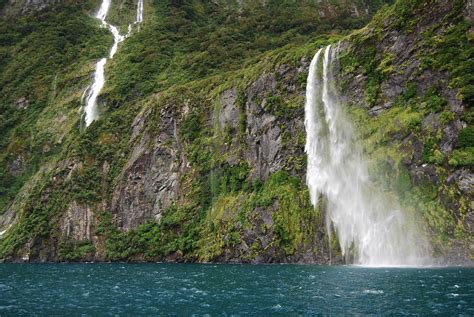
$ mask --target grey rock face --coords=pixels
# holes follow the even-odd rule
[[[246,158],[250,165],[254,167],[251,172],[251,179],[261,178],[266,179],[271,171],[279,167],[279,163],[275,161],[276,155],[279,151],[281,142],[279,129],[276,122],[276,118],[273,114],[266,113],[264,109],[265,97],[275,91],[276,87],[276,81],[274,75],[264,74],[247,90],[246,114],[247,122],[247,128],[246,130],[248,151],[246,153]]]
[[[221,94],[220,101],[222,108],[219,115],[219,119],[220,129],[224,128],[228,125],[234,128],[238,126],[240,110],[236,102],[237,98],[237,90],[235,87],[225,91]]]
[[[77,202],[73,201],[68,207],[62,220],[60,226],[62,234],[65,238],[79,241],[84,240],[91,240],[91,226],[94,222],[94,216],[90,207],[88,206],[80,206]]]
[[[467,170],[463,170],[460,176],[458,183],[459,189],[463,192],[470,195],[474,195],[474,174],[471,172]]]
[[[15,159],[12,160],[7,163],[7,167],[8,171],[14,175],[16,175],[20,173],[24,167],[25,159],[23,154],[18,154]]]
[[[232,166],[243,161],[247,162],[250,168],[249,180],[258,179],[264,180],[273,173],[288,165],[288,158],[293,155],[298,156],[304,155],[304,146],[291,142],[284,147],[282,134],[285,129],[291,134],[305,133],[302,117],[304,110],[303,104],[296,115],[291,118],[278,117],[267,105],[267,98],[281,93],[282,89],[295,95],[304,95],[304,87],[297,85],[297,77],[307,69],[307,63],[299,69],[291,68],[283,65],[274,73],[264,74],[244,90],[241,97],[235,87],[222,92],[212,104],[218,103],[216,110],[207,112],[206,124],[208,129],[217,124],[219,129],[213,133],[222,133],[230,128],[233,140],[228,144],[224,142],[219,149],[228,164]],[[182,120],[191,113],[192,101],[186,101],[182,104],[170,106],[159,110],[160,124],[152,130],[148,129],[150,110],[144,110],[134,119],[130,141],[131,154],[119,177],[119,181],[114,189],[109,207],[114,215],[114,222],[124,231],[130,230],[151,219],[159,222],[163,212],[171,203],[180,201],[181,197],[180,179],[192,167],[188,165],[185,148],[179,137]],[[219,260],[229,262],[235,261],[242,262],[240,252],[247,252],[256,238],[262,246],[267,246],[272,240],[272,232],[255,232],[247,230],[240,244],[235,248],[227,249]],[[252,261],[263,262],[285,261],[286,256],[275,246],[273,250]],[[261,209],[252,211],[262,224],[269,228],[273,225],[272,215],[273,209]],[[316,254],[312,251],[303,257],[304,250],[299,250],[296,261],[314,262]],[[236,135],[244,122],[245,134],[241,140]],[[183,255],[173,254],[170,259],[178,260]],[[243,97],[245,104],[240,105],[238,100]],[[241,122],[243,110],[246,120]],[[233,215],[239,210],[229,210]]]
[[[279,168],[279,163],[274,160],[280,149],[280,130],[277,125],[275,116],[265,112],[262,106],[263,100],[259,103],[253,99],[257,97],[262,98],[275,89],[276,83],[273,77],[266,76],[259,79],[248,91],[248,100],[246,104],[247,130],[247,141],[248,150],[245,156],[250,165],[254,167],[251,178],[253,179],[258,178],[266,179],[271,171]]]
[[[421,166],[413,166],[410,171],[411,177],[414,184],[416,185],[420,184],[424,182],[428,182],[432,184],[438,184],[439,180],[438,175],[437,177],[436,169],[434,165],[424,164]]]
[[[447,184],[452,186],[456,185],[463,194],[468,195],[472,197],[474,194],[474,175],[471,170],[465,169],[460,169],[449,175],[446,180]]]
[[[462,127],[460,121],[458,120],[446,126],[443,130],[443,139],[442,139],[440,148],[441,152],[445,153],[449,153],[453,151],[454,147],[457,142],[458,135],[461,128]]]
[[[151,219],[159,220],[162,212],[176,199],[179,187],[179,167],[178,144],[175,119],[162,110],[160,131],[156,136],[142,131],[143,135],[133,147],[132,155],[122,172],[121,181],[114,191],[110,209],[116,216],[117,225],[124,230],[129,230]],[[135,120],[137,130],[146,126],[146,119],[142,113],[142,117]]]
[[[23,7],[22,12],[23,14],[32,11],[38,10],[42,10],[56,3],[60,3],[60,0],[26,0],[26,1]]]

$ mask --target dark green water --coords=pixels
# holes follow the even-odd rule
[[[326,267],[322,266],[286,265],[212,265],[178,264],[0,264],[0,315],[59,315],[63,316],[90,315],[220,315],[304,315],[327,314],[384,314],[474,316],[474,268],[435,268],[429,269],[407,268],[374,269],[345,266]]]

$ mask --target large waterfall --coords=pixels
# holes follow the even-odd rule
[[[93,82],[86,90],[88,92],[86,100],[85,115],[85,123],[87,127],[98,117],[97,98],[104,85],[105,81],[104,68],[108,58],[102,58],[97,62]],[[106,19],[110,6],[112,0],[103,0],[96,16],[101,22],[103,27],[108,28],[113,35],[114,41],[109,53],[109,59],[113,58],[118,48],[118,44],[126,39],[131,34],[133,25],[139,25],[143,20],[143,0],[138,0],[136,14],[136,20],[128,26],[128,33],[125,35],[121,35],[117,27],[107,22]]]
[[[403,212],[395,201],[388,198],[370,182],[368,169],[361,152],[356,143],[352,127],[341,106],[333,75],[333,64],[337,52],[329,46],[318,51],[311,62],[307,81],[305,113],[305,124],[307,136],[305,150],[307,154],[307,182],[312,204],[316,207],[319,203],[325,208],[327,228],[330,236],[334,230],[347,262],[371,266],[416,265],[428,264],[429,247],[419,234],[413,221],[407,221]]]

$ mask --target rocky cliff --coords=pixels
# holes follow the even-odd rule
[[[34,64],[23,76],[29,80],[18,87],[11,78],[22,57],[11,55],[14,50],[28,54],[27,38],[43,38],[32,31],[7,37],[6,62],[2,63],[2,93],[11,95],[2,99],[2,110],[11,117],[2,116],[2,189],[0,229],[7,230],[0,239],[0,257],[7,261],[76,261],[81,260],[267,262],[299,262],[324,263],[341,261],[337,241],[327,239],[323,206],[312,208],[305,184],[304,94],[309,62],[318,47],[338,42],[338,82],[373,169],[386,177],[380,186],[400,197],[404,208],[420,216],[437,254],[459,264],[472,258],[473,202],[472,145],[472,78],[472,4],[468,1],[400,1],[379,11],[367,26],[357,31],[383,2],[373,1],[295,4],[275,1],[264,3],[220,1],[189,4],[179,1],[146,4],[144,28],[126,41],[109,68],[108,82],[100,99],[101,118],[86,129],[81,125],[81,94],[86,85],[93,62],[105,49],[98,44],[108,37],[84,14],[75,22],[87,29],[80,38],[58,44],[57,53],[81,57],[56,61],[52,72]],[[92,2],[80,8],[84,13],[94,6]],[[53,8],[69,12],[67,3]]]

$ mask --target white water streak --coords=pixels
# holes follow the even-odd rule
[[[137,8],[136,23],[140,24],[141,23],[143,22],[143,0],[138,0]]]
[[[103,27],[105,27],[109,29],[113,36],[114,42],[110,50],[108,58],[112,59],[117,51],[119,44],[131,35],[133,25],[138,25],[138,29],[139,31],[139,26],[143,21],[143,0],[138,0],[136,15],[136,20],[128,26],[128,33],[125,35],[121,35],[117,27],[107,22],[106,19],[110,6],[112,0],[103,0],[96,16],[101,22]],[[86,88],[85,92],[90,89],[86,99],[85,116],[85,123],[87,127],[98,118],[97,98],[105,83],[105,77],[104,70],[107,62],[107,58],[103,58],[98,61],[95,68],[93,83],[91,86]]]
[[[319,50],[311,62],[307,82],[305,113],[305,124],[307,135],[305,149],[308,158],[307,169],[307,182],[312,204],[316,206],[325,200],[326,223],[329,235],[333,226],[342,251],[348,262],[352,256],[354,263],[371,266],[402,265],[419,265],[426,264],[429,252],[429,246],[418,234],[414,225],[409,225],[397,202],[388,199],[370,183],[368,169],[354,138],[353,130],[341,107],[332,72],[332,65],[335,58],[335,53],[329,45],[325,50],[322,62],[323,49]]]
[[[87,98],[86,102],[85,115],[86,113],[85,120],[86,126],[89,126],[93,121],[97,119],[98,115],[97,108],[97,98],[100,92],[103,87],[105,82],[104,73],[104,67],[106,63],[107,59],[103,58],[96,64],[96,69],[94,75],[94,81],[90,89],[88,98]]]
[[[11,228],[12,224],[10,224],[5,230],[1,231],[0,232],[0,237],[1,239],[3,235]]]

